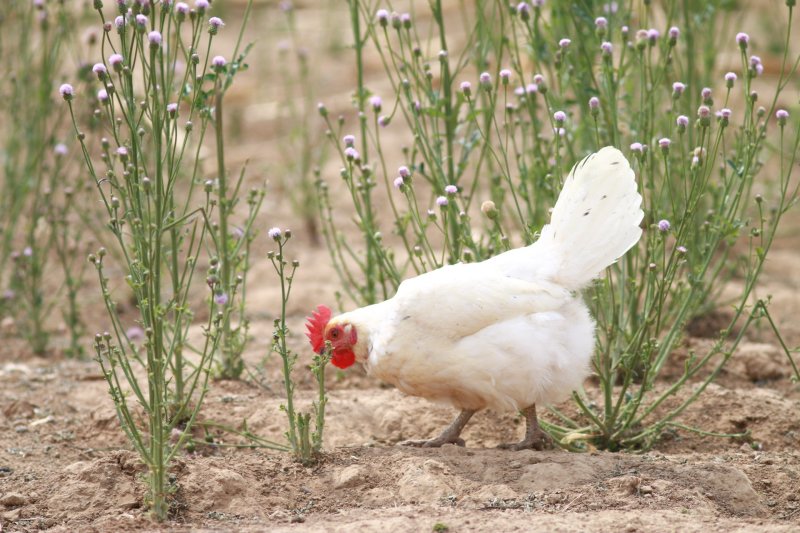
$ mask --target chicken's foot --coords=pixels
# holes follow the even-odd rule
[[[453,422],[436,438],[429,440],[409,440],[398,443],[403,446],[426,447],[440,447],[445,444],[451,443],[460,446],[465,446],[465,441],[460,438],[460,434],[470,419],[476,411],[464,409],[459,414]]]
[[[551,448],[553,444],[550,436],[539,427],[535,404],[522,410],[526,420],[526,430],[525,437],[520,443],[506,444],[500,444],[497,448],[515,450],[532,449],[541,451],[547,448]]]

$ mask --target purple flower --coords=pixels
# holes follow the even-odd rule
[[[729,119],[732,113],[732,111],[728,108],[724,108],[719,111],[721,117],[725,119]]]
[[[643,153],[644,149],[643,144],[639,142],[635,142],[630,145],[630,148],[632,152]]]
[[[689,123],[689,119],[686,115],[681,115],[677,117],[676,122],[678,127],[681,128],[685,128],[687,127]]]
[[[353,147],[348,147],[344,149],[344,154],[348,161],[360,161],[360,155],[358,151]]]
[[[271,239],[276,240],[276,241],[280,239],[282,235],[282,230],[278,227],[273,227],[268,230],[268,235]]]
[[[74,98],[74,87],[70,84],[66,83],[59,86],[59,92],[65,101],[70,101]]]
[[[348,134],[343,137],[343,142],[346,147],[353,147],[355,143],[355,139],[354,135],[352,135]]]
[[[490,87],[491,85],[491,76],[488,72],[484,72],[480,74],[479,79],[480,84],[485,87]]]
[[[749,42],[749,36],[747,33],[741,32],[736,34],[736,41],[742,50],[746,50]]]
[[[106,89],[100,89],[97,93],[97,97],[100,102],[104,104],[108,102],[109,98],[109,97],[108,93]]]
[[[54,146],[54,152],[56,156],[63,156],[67,155],[68,151],[68,149],[66,145],[62,143],[59,143]]]
[[[679,38],[680,34],[680,30],[677,26],[672,26],[668,31],[668,35],[670,39],[673,43]]]
[[[671,227],[671,225],[669,221],[665,219],[661,219],[657,224],[658,229],[663,233],[669,231]]]
[[[217,69],[222,69],[226,64],[226,59],[222,56],[217,56],[213,57],[212,62],[212,66]]]
[[[658,142],[659,146],[665,151],[668,150],[669,147],[672,141],[668,138],[660,138]]]
[[[708,118],[710,115],[710,109],[709,107],[705,105],[701,105],[698,109],[698,116],[701,118]]]
[[[701,98],[705,101],[710,99],[712,94],[712,90],[710,88],[706,87],[701,90]]]
[[[376,17],[378,21],[381,26],[385,27],[388,25],[389,13],[386,9],[379,9],[376,13]]]
[[[613,1],[612,2],[604,4],[603,7],[603,12],[610,14],[613,14],[618,12],[618,3]]]
[[[457,186],[453,185],[446,185],[444,189],[446,194],[449,195],[454,195],[458,192]]]
[[[789,116],[789,114],[787,110],[783,109],[780,109],[776,111],[775,115],[779,125],[784,126]]]
[[[566,130],[562,127],[558,127],[554,128],[554,134],[559,137],[562,137],[566,135]]]
[[[522,93],[532,94],[537,93],[539,88],[537,83],[529,83],[522,91]]]
[[[443,196],[440,196],[436,198],[436,203],[439,207],[443,207],[447,206],[449,202],[447,198]]]
[[[537,85],[541,85],[545,82],[543,75],[539,74],[535,74],[533,78],[533,83]]]
[[[564,111],[559,110],[554,113],[553,117],[556,123],[558,124],[562,124],[564,123],[566,119],[566,115]]]
[[[107,74],[107,70],[104,64],[102,63],[98,63],[93,66],[92,70],[97,76],[100,81],[104,80]]]
[[[375,95],[369,99],[369,102],[373,109],[376,113],[381,111],[382,107],[382,100],[379,96]]]
[[[763,69],[764,69],[763,65],[759,56],[754,55],[750,57],[750,70],[754,77],[763,74]]]
[[[398,169],[398,174],[401,178],[405,179],[409,177],[410,177],[410,170],[405,166],[400,166]]]
[[[567,38],[563,38],[558,42],[559,46],[561,49],[565,49],[569,47],[571,43],[571,40]]]
[[[146,16],[142,14],[137,14],[135,18],[135,22],[138,27],[142,29],[143,29],[147,26],[148,20],[147,16]]]
[[[210,29],[217,30],[225,25],[222,19],[218,17],[211,17],[208,22],[209,22]]]
[[[184,2],[177,2],[175,6],[175,10],[181,17],[179,17],[179,18],[188,14],[190,10],[189,5]]]
[[[677,98],[678,97],[683,93],[686,87],[687,86],[683,83],[679,81],[673,83],[673,96]]]
[[[607,56],[611,55],[613,50],[613,46],[611,42],[606,41],[601,44],[601,48],[603,55]]]
[[[199,11],[197,12],[203,13],[209,6],[209,1],[207,0],[195,0],[195,8]]]
[[[31,247],[29,246],[28,246],[23,249],[22,255],[26,257],[32,257],[33,255],[33,251]]]
[[[465,81],[460,84],[460,88],[462,92],[465,96],[469,97],[471,93],[471,86],[470,82],[466,81]]]
[[[600,104],[599,98],[595,96],[594,96],[589,99],[588,105],[591,110],[596,110],[599,108]]]
[[[156,31],[152,31],[148,33],[148,40],[152,48],[157,48],[161,46],[162,40],[162,36],[160,32]]]
[[[687,252],[688,251],[686,247],[681,245],[676,248],[677,253],[680,255],[685,255]]]
[[[137,326],[132,326],[126,330],[126,337],[132,342],[142,341],[145,337],[145,332],[141,327]]]
[[[403,186],[405,182],[403,178],[398,176],[393,182],[394,187],[398,189],[399,189]]]
[[[508,69],[503,69],[499,72],[499,76],[501,80],[501,82],[505,85],[507,85],[510,79],[511,75],[511,71]]]
[[[120,71],[124,60],[122,54],[113,54],[108,58],[108,62],[112,67],[116,71]]]
[[[214,302],[218,305],[223,306],[227,304],[229,299],[228,300],[228,295],[225,293],[219,293],[214,295]]]
[[[602,17],[597,17],[595,20],[595,25],[597,29],[605,30],[607,27],[607,20],[606,18],[601,16]]]
[[[412,23],[411,15],[408,13],[402,13],[400,17],[401,22],[403,26],[407,29],[411,27],[411,21]]]
[[[118,156],[123,162],[127,160],[128,156],[128,149],[123,146],[121,146],[117,148],[116,152]]]
[[[529,5],[525,2],[520,2],[516,8],[517,13],[521,19],[527,21],[530,17],[530,9]]]
[[[120,30],[125,26],[126,22],[125,18],[122,16],[117,16],[116,18],[115,16],[114,24],[117,29]]]
[[[174,118],[177,114],[178,108],[178,104],[173,102],[174,103],[169,103],[166,107],[166,109],[170,117]]]
[[[655,43],[660,36],[660,32],[656,29],[652,28],[648,30],[647,31],[647,36],[651,44],[655,44]]]
[[[382,115],[378,117],[377,122],[380,127],[384,128],[388,126],[390,122],[390,121],[386,116]]]

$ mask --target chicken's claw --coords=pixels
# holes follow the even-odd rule
[[[505,443],[498,445],[498,449],[505,449],[517,451],[529,449],[540,451],[554,448],[554,444],[552,439],[548,434],[541,430],[538,431],[517,443]]]

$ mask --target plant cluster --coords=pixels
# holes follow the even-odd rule
[[[122,427],[149,469],[150,504],[157,518],[168,515],[168,464],[188,438],[205,395],[215,353],[222,354],[219,363],[221,375],[237,377],[242,371],[241,354],[247,329],[244,313],[244,287],[254,220],[263,200],[263,190],[241,193],[244,171],[230,184],[224,159],[223,98],[235,75],[247,66],[240,50],[241,32],[231,60],[211,53],[215,37],[225,26],[220,17],[209,16],[209,1],[197,0],[193,9],[183,2],[117,1],[114,15],[98,0],[92,3],[103,24],[101,59],[91,69],[100,86],[91,98],[78,94],[71,84],[63,84],[59,91],[68,105],[86,166],[105,209],[106,227],[113,237],[113,255],[103,248],[88,258],[95,267],[112,328],[95,337],[94,349],[110,389]],[[107,262],[112,257],[121,265],[139,316],[134,324],[125,322],[116,300],[120,291],[108,273]],[[199,151],[210,126],[214,131],[218,174],[212,179],[202,175]],[[76,120],[76,106],[85,103],[93,107],[91,127],[99,139],[88,138]],[[208,292],[202,304],[193,299],[193,291],[202,281],[196,279],[198,265],[209,265],[204,281]],[[242,227],[233,227],[233,208],[244,195],[249,209]],[[191,334],[195,311],[202,305],[207,315],[200,335]],[[99,161],[92,156],[93,145],[99,145]],[[238,326],[231,319],[238,314]]]
[[[66,355],[81,356],[84,352],[80,340],[85,330],[76,295],[83,282],[83,271],[79,257],[85,235],[83,225],[74,222],[82,216],[75,208],[75,192],[80,189],[75,170],[68,157],[69,148],[60,137],[64,118],[52,93],[68,44],[74,40],[74,14],[64,6],[19,0],[10,0],[4,7],[0,20],[0,53],[5,58],[0,92],[7,114],[0,127],[2,193],[0,197],[0,283],[4,291],[0,306],[3,316],[12,317],[20,334],[25,338],[35,354],[44,355],[50,346],[51,331],[46,326],[54,308],[61,310],[70,338]],[[53,280],[63,276],[63,283],[57,284]]]
[[[639,245],[614,266],[587,294],[599,329],[594,367],[600,382],[600,392],[574,394],[578,417],[559,412],[546,428],[563,447],[584,449],[589,445],[610,449],[648,448],[668,426],[681,426],[675,419],[717,375],[753,322],[764,316],[766,301],[755,301],[753,292],[782,217],[798,197],[789,181],[800,140],[800,130],[776,103],[797,71],[799,58],[787,57],[792,35],[793,2],[789,2],[780,73],[768,95],[759,94],[755,86],[765,67],[748,35],[715,31],[730,14],[723,3],[684,4],[666,1],[663,10],[647,2],[636,12],[616,3],[597,13],[585,4],[477,2],[475,11],[465,15],[466,47],[451,49],[441,0],[433,0],[427,27],[418,26],[413,15],[393,13],[370,0],[349,0],[358,74],[354,103],[358,116],[356,126],[332,120],[325,105],[318,107],[342,164],[340,175],[347,188],[361,241],[356,244],[346,240],[324,181],[319,183],[323,232],[347,296],[362,306],[392,295],[403,278],[459,261],[479,261],[515,246],[532,243],[548,216],[572,163],[607,144],[625,148],[637,174],[645,212],[644,233]],[[681,378],[664,390],[654,382],[682,338],[688,321],[722,303],[720,289],[732,279],[741,280],[741,293],[731,302],[731,321],[706,353],[691,353]],[[387,95],[372,94],[363,83],[363,57],[367,49],[378,53],[393,91]],[[404,126],[409,136],[399,165],[391,165],[381,142],[383,129]],[[718,78],[718,50],[738,50],[739,66]],[[764,183],[764,152],[774,153],[781,164],[774,183]],[[668,410],[663,405],[690,381],[699,383]],[[388,203],[392,227],[383,225],[376,206]]]

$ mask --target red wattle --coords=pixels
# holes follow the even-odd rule
[[[344,349],[342,350],[338,350],[333,352],[331,359],[331,363],[338,368],[343,369],[347,368],[351,366],[355,363],[355,355],[353,351],[349,349]]]

